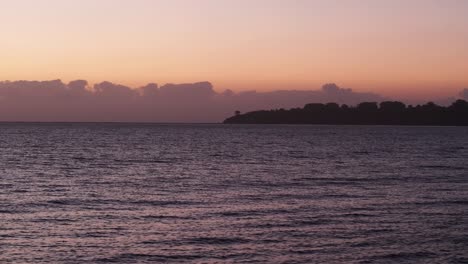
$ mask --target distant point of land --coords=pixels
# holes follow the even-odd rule
[[[326,103],[328,104],[314,103],[308,104],[301,108],[267,110],[257,111],[242,114],[237,110],[235,115],[225,120],[224,124],[321,124],[354,125],[411,125],[444,126],[468,126],[468,102],[464,100],[457,100],[448,107],[440,106],[430,102],[423,105],[412,106],[408,106],[401,102],[395,101],[388,101],[380,103],[372,102],[365,102],[361,103],[356,106],[340,105],[336,103]]]

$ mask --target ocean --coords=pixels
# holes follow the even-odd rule
[[[0,263],[468,263],[468,127],[327,126],[295,125],[149,124],[83,123],[1,123],[0,128]]]

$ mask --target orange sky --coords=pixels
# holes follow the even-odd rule
[[[340,1],[336,0],[295,0],[291,1],[271,0],[93,0],[6,0],[0,2],[0,80],[86,79],[93,83],[105,80],[136,86],[148,83],[211,81],[217,90],[228,89],[236,90],[317,89],[323,83],[332,82],[361,91],[369,91],[397,97],[418,97],[423,98],[453,96],[468,84],[468,1],[454,0],[387,0]]]

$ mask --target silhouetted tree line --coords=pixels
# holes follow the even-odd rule
[[[326,103],[328,104],[314,103],[308,104],[301,108],[294,108],[289,110],[281,109],[266,111],[256,111],[243,114],[236,113],[236,115],[225,120],[224,123],[255,124],[338,124],[361,125],[431,125],[444,126],[449,125],[464,126],[468,126],[468,102],[464,100],[458,100],[448,107],[439,106],[431,102],[421,105],[414,106],[410,105],[408,106],[401,102],[395,101],[387,101],[379,104],[375,102],[364,102],[352,107],[344,104],[340,106],[336,103]]]

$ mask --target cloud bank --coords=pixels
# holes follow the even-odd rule
[[[379,102],[386,99],[377,94],[356,92],[351,89],[340,87],[334,84],[326,84],[319,90],[304,91],[286,90],[267,92],[260,92],[252,91],[236,93],[230,90],[216,92],[211,83],[205,82],[182,84],[166,84],[162,86],[153,83],[135,89],[122,85],[106,82],[96,84],[91,88],[86,80],[77,80],[66,84],[59,80],[50,81],[8,81],[0,82],[0,121],[30,121],[53,122],[67,121],[74,122],[220,122],[237,111],[245,112],[263,109],[290,108],[301,107],[308,103],[319,102],[323,103],[330,102],[353,105],[367,101]],[[463,96],[468,96],[468,90],[465,90]]]
[[[468,100],[468,88],[465,89],[460,92],[460,97],[466,100]]]

